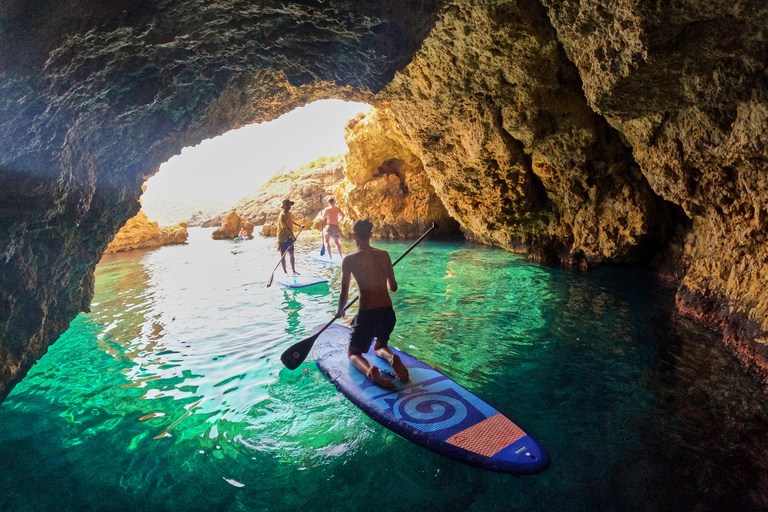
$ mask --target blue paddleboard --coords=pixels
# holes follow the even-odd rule
[[[384,360],[374,355],[372,349],[365,354],[369,361],[379,367],[397,386],[393,389],[384,389],[373,384],[347,360],[349,327],[333,324],[321,334],[314,344],[313,351],[318,367],[342,394],[374,420],[406,439],[447,457],[483,469],[516,475],[536,474],[545,470],[550,466],[550,457],[545,448],[513,421],[435,369],[405,353],[392,348],[409,370],[410,381],[404,383],[387,374],[394,371]],[[318,325],[312,332],[317,333],[324,325]]]
[[[290,288],[300,288],[317,284],[327,283],[328,279],[321,278],[313,276],[291,275],[285,275],[276,281],[277,283]]]
[[[343,258],[339,256],[338,252],[334,251],[332,257],[330,257],[327,251],[324,255],[320,255],[320,250],[310,253],[310,256],[316,260],[326,264],[335,265],[341,265],[342,260]]]

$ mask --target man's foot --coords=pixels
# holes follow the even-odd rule
[[[393,355],[392,367],[398,379],[402,381],[409,381],[409,373],[407,368],[402,362],[400,358],[397,354]]]
[[[294,275],[299,275],[301,274],[294,269],[293,272]]]
[[[393,382],[389,379],[381,375],[379,369],[375,366],[370,366],[366,375],[366,377],[370,380],[375,384],[381,387],[390,389],[395,387]]]

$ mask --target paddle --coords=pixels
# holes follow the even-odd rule
[[[322,329],[315,334],[295,344],[282,353],[281,360],[286,367],[291,370],[297,369],[306,358],[318,337],[329,327],[336,321],[337,317],[335,315]],[[417,240],[399,257],[394,261],[393,266],[399,262],[432,231],[437,228],[437,224],[433,223],[432,227],[428,230]],[[355,303],[359,299],[359,295],[348,302],[344,308],[344,312]]]
[[[284,250],[286,251],[283,251],[280,259],[274,269],[266,285],[268,287],[270,287],[273,281],[274,275],[275,272],[280,265],[284,258],[288,250]],[[294,243],[304,227],[302,226],[297,234],[294,236],[293,241]]]

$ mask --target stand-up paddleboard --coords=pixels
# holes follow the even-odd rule
[[[319,336],[313,348],[317,366],[342,394],[373,419],[403,437],[437,453],[467,464],[492,471],[517,475],[534,474],[546,470],[550,464],[550,457],[543,446],[510,419],[435,369],[403,352],[393,349],[408,369],[410,380],[404,383],[388,375],[397,386],[393,389],[384,389],[375,385],[351,364],[347,357],[349,330],[346,326],[332,325]],[[387,362],[374,355],[372,348],[365,356],[385,374],[393,371]],[[318,332],[324,325],[319,325],[312,332]]]
[[[276,282],[286,287],[293,288],[300,288],[323,283],[327,283],[328,279],[313,276],[293,275],[285,275],[281,278],[276,280]]]
[[[233,239],[235,240],[233,241],[237,242],[241,241],[245,238],[239,237],[237,237]]]
[[[324,255],[321,255],[319,250],[311,253],[310,252],[310,256],[316,260],[326,264],[335,265],[341,265],[342,260],[343,258],[339,256],[338,252],[334,250],[332,257],[326,251]]]

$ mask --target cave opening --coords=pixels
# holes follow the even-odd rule
[[[160,166],[159,171],[146,181],[147,190],[142,197],[142,207],[149,219],[165,225],[183,222],[193,225],[232,209],[238,201],[261,190],[270,183],[288,180],[294,174],[321,159],[336,159],[347,152],[344,136],[344,126],[348,120],[371,109],[369,104],[358,102],[327,99],[312,102],[304,106],[296,108],[272,121],[247,125],[206,140],[195,146],[187,147]]]

